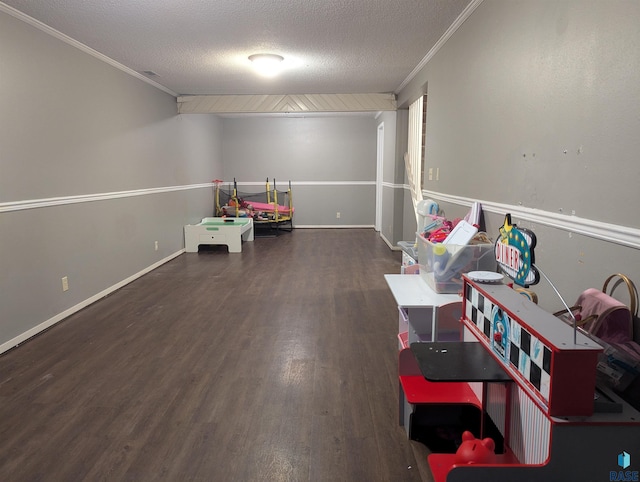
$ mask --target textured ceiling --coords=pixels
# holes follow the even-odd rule
[[[397,90],[472,0],[56,0],[5,0],[4,4],[52,28],[137,72],[152,71],[159,75],[151,78],[175,94],[260,94],[389,93]],[[265,79],[252,73],[247,56],[260,52],[277,53],[286,58],[286,69],[275,79]]]

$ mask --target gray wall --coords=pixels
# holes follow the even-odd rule
[[[295,227],[314,226],[373,226],[375,221],[376,139],[377,122],[372,115],[350,115],[346,116],[298,117],[235,117],[223,119],[223,172],[225,181],[232,181],[234,177],[240,185],[239,189],[250,192],[264,190],[264,180],[276,178],[278,190],[285,190],[291,180],[295,211],[294,222]],[[336,218],[336,212],[340,212],[340,219]]]
[[[538,237],[537,264],[549,275],[570,303],[587,287],[600,287],[608,274],[622,271],[640,283],[639,232],[640,134],[640,3],[636,1],[537,1],[485,0],[399,95],[399,105],[405,105],[426,90],[428,94],[427,130],[427,166],[440,167],[440,181],[425,181],[424,188],[433,196],[444,195],[442,204],[449,218],[464,215],[468,209],[467,200],[478,199],[491,206],[486,225],[494,240],[505,212],[521,211],[520,225],[533,229]],[[591,232],[605,222],[612,229],[611,242],[572,232],[570,228],[578,217]],[[545,281],[536,286],[543,306],[552,309],[562,306]],[[617,240],[626,231],[631,242],[623,245]]]
[[[391,138],[393,112],[380,117],[260,118],[220,118],[205,115],[177,116],[175,98],[7,15],[0,12],[0,103],[0,351],[25,333],[32,333],[114,286],[179,253],[183,246],[182,226],[212,213],[212,192],[207,183],[215,178],[236,179],[257,191],[266,177],[276,178],[281,189],[292,180],[297,226],[373,226],[375,218],[376,137],[379,121],[385,121],[383,236],[393,244],[413,238],[415,222],[404,176],[403,154],[406,150],[406,106],[419,95],[428,92],[427,135],[427,165],[441,170],[440,181],[425,181],[425,195],[438,199],[449,217],[463,216],[474,198],[485,202],[487,229],[494,237],[505,213],[514,210],[525,214],[514,220],[538,233],[537,262],[571,301],[587,286],[598,286],[609,273],[620,270],[640,281],[640,264],[637,247],[570,232],[563,224],[573,217],[628,229],[628,238],[637,241],[640,222],[638,210],[640,100],[639,5],[636,1],[527,1],[485,0],[398,96],[400,109],[395,117],[396,139]],[[544,281],[537,287],[544,307],[557,308],[560,304]],[[60,277],[68,276],[71,289],[62,293]],[[532,222],[527,210],[540,215]]]
[[[403,194],[402,186],[398,186],[396,182],[397,150],[396,134],[398,122],[396,112],[382,112],[377,119],[377,126],[383,126],[384,130],[383,145],[382,191],[381,235],[386,242],[392,245],[396,243],[397,233],[396,235],[397,227],[395,225],[398,220],[398,213],[403,212],[399,202],[396,198],[398,193]]]
[[[6,14],[0,13],[0,274],[0,352],[11,347],[11,343],[56,321],[93,297],[180,252],[184,247],[183,226],[213,212],[212,188],[205,184],[221,174],[221,121],[214,117],[178,116],[175,98]],[[62,292],[61,277],[68,276],[70,291]]]
[[[379,122],[385,122],[385,148],[383,178],[382,235],[386,242],[396,250],[399,241],[414,241],[416,232],[416,219],[413,210],[411,197],[407,187],[407,182],[404,161],[404,155],[407,151],[408,141],[408,109],[400,109],[395,112],[385,112],[380,114]]]

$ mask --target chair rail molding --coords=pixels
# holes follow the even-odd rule
[[[609,242],[633,248],[640,249],[640,229],[631,227],[608,223],[570,215],[521,206],[474,199],[430,191],[423,191],[424,197],[432,199],[469,207],[476,201],[481,203],[483,210],[491,213],[503,215],[508,212],[515,218],[526,221]]]
[[[0,213],[7,212],[56,206],[108,200],[131,197],[195,189],[208,188],[212,187],[214,183],[207,183],[177,186],[172,186],[134,190],[102,193],[55,197],[50,198],[15,201],[0,203]]]

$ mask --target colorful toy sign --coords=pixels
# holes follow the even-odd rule
[[[492,333],[491,346],[495,353],[499,355],[504,362],[508,362],[509,358],[510,336],[510,319],[506,313],[496,305],[492,309],[491,317]]]
[[[508,276],[517,284],[524,287],[537,284],[539,281],[539,274],[534,265],[534,248],[536,244],[536,238],[534,233],[530,230],[519,228],[511,222],[511,214],[506,214],[504,223],[500,230],[500,235],[495,244],[495,254],[496,260],[502,271]]]

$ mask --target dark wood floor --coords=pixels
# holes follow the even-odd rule
[[[300,230],[243,244],[243,254],[230,254],[218,246],[177,258],[0,357],[0,480],[5,481],[414,481],[421,480],[412,448],[397,420],[397,308],[382,274],[399,272],[400,253],[391,251],[373,230],[359,229]]]

